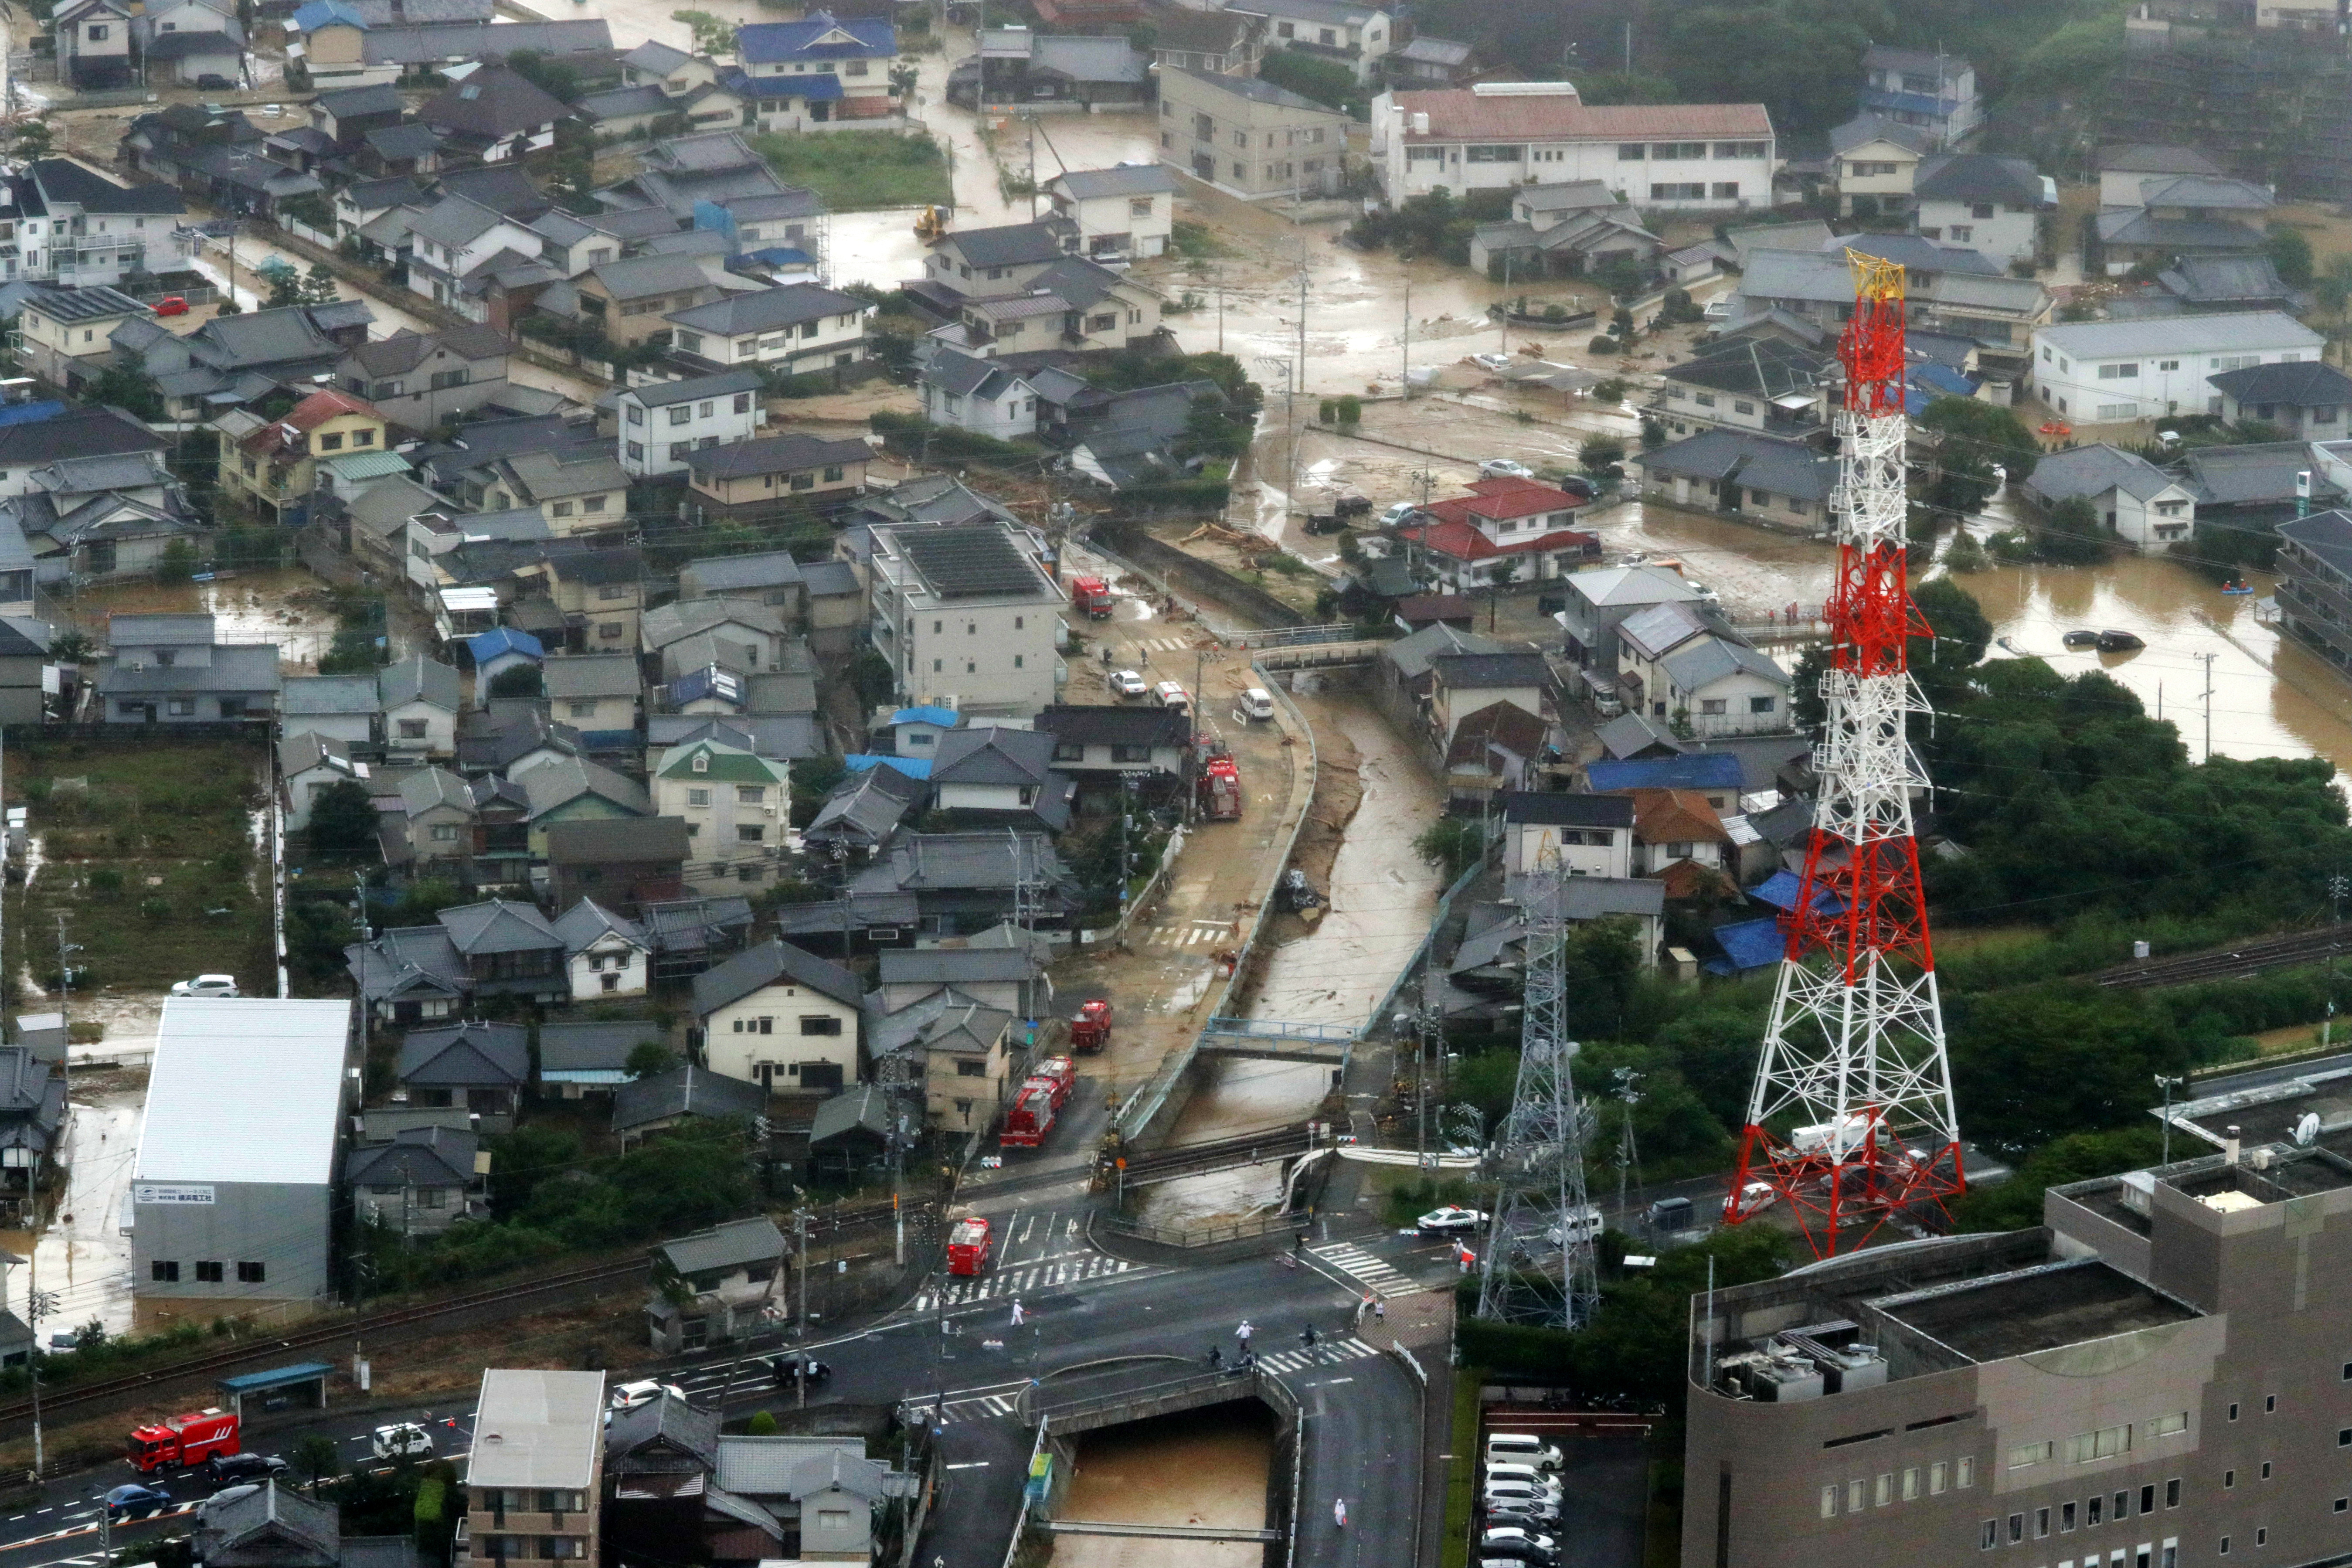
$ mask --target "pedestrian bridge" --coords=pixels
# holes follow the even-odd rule
[[[1272,1542],[1284,1539],[1280,1533],[1271,1529],[1117,1522],[1094,1521],[1046,1520],[1045,1528],[1052,1533],[1061,1534],[1157,1538],[1177,1540]]]
[[[1199,1056],[1253,1058],[1338,1066],[1344,1065],[1360,1034],[1355,1027],[1344,1025],[1217,1016],[1207,1021],[1197,1040],[1196,1052]]]

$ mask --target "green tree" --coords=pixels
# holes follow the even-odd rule
[[[2284,282],[2293,289],[2309,289],[2314,283],[2314,252],[2309,239],[2298,228],[2281,223],[2269,224],[2263,248]]]
[[[377,849],[378,812],[366,787],[352,780],[339,781],[312,796],[308,832],[309,845],[312,854],[336,859],[373,857]]]
[[[667,1047],[656,1041],[647,1040],[632,1047],[625,1061],[625,1069],[632,1079],[641,1079],[667,1071],[678,1065],[677,1057]]]
[[[1601,434],[1586,437],[1580,446],[1578,455],[1580,467],[1589,475],[1598,476],[1606,473],[1612,466],[1622,463],[1626,455],[1626,446],[1622,439],[1613,435]]]
[[[1970,670],[1984,658],[1992,639],[1993,627],[1976,599],[1946,576],[1933,579],[1914,590],[1914,599],[1933,637],[1911,638],[1906,654],[1909,667],[1933,708],[1949,710],[1967,695]]]
[[[519,75],[565,104],[574,102],[581,94],[582,85],[579,71],[570,65],[549,59],[538,50],[517,50],[508,57],[508,64]],[[701,31],[698,26],[697,35],[699,40]],[[728,36],[731,46],[731,28]]]
[[[887,658],[870,647],[860,653],[851,668],[851,681],[862,706],[869,710],[883,706],[891,700],[895,689],[895,673]]]
[[[341,1475],[343,1468],[338,1446],[332,1436],[312,1432],[300,1437],[293,1444],[292,1459],[294,1467],[308,1476],[313,1491],[327,1479]]]
[[[2035,534],[2035,551],[2043,559],[2062,564],[2088,564],[2106,558],[2113,539],[2088,500],[2077,497],[2065,500],[2048,510]]]
[[[10,156],[26,162],[50,157],[55,150],[53,131],[46,119],[28,118],[16,122],[7,129],[7,150]]]
[[[164,419],[166,411],[161,390],[147,373],[142,356],[132,354],[121,363],[110,364],[88,383],[81,395],[83,402],[92,406],[116,406],[142,420],[153,422]]]
[[[735,31],[733,24],[717,16],[699,10],[680,10],[671,14],[672,20],[687,24],[692,29],[694,52],[716,57],[733,53]]]
[[[510,666],[498,672],[489,681],[489,695],[494,698],[513,698],[538,699],[543,695],[543,686],[540,668],[534,664],[524,663]]]
[[[1969,513],[1978,511],[1998,486],[1992,469],[1998,464],[2013,482],[2029,477],[2041,451],[2037,440],[2012,411],[1966,397],[1949,396],[1935,398],[1913,423],[1921,438],[1916,448],[1930,472],[1926,500],[1937,508]]]
[[[328,197],[320,193],[312,192],[290,198],[280,204],[278,209],[281,216],[292,219],[313,230],[328,234],[335,233],[336,222],[332,206]]]
[[[774,1436],[778,1433],[779,1424],[776,1416],[772,1411],[761,1409],[754,1412],[748,1421],[746,1428],[747,1435],[756,1436]]]
[[[332,269],[322,262],[314,262],[307,272],[302,286],[302,302],[310,305],[331,304],[340,299],[338,280]]]
[[[165,545],[154,571],[155,579],[159,584],[171,584],[187,583],[194,573],[196,559],[194,545],[184,539],[173,539]]]
[[[1260,61],[1258,74],[1265,81],[1361,120],[1370,117],[1366,87],[1358,82],[1353,69],[1345,63],[1307,53],[1294,46],[1265,50]]]
[[[810,826],[826,796],[846,773],[846,765],[837,754],[828,754],[794,760],[788,764],[793,826],[804,829]]]
[[[1478,860],[1483,849],[1484,837],[1482,826],[1474,819],[1444,816],[1423,830],[1413,840],[1414,851],[1427,863],[1443,870],[1450,883]]]
[[[340,900],[305,898],[289,900],[287,910],[288,961],[290,968],[307,980],[316,983],[333,980],[346,971],[344,949],[357,938],[349,910]]]

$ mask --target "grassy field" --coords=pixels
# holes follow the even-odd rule
[[[783,181],[815,191],[835,213],[950,203],[952,196],[948,168],[940,149],[927,134],[841,133],[772,133],[752,136],[752,145]]]
[[[12,888],[5,933],[11,990],[26,969],[44,990],[55,984],[58,915],[66,917],[68,941],[79,945],[76,991],[94,985],[124,992],[155,992],[199,972],[233,972],[256,994],[274,994],[274,961],[265,857],[256,850],[251,815],[265,805],[262,745],[257,742],[150,740],[131,743],[50,742],[10,749],[5,759],[7,804],[26,805],[40,859],[29,888]]]

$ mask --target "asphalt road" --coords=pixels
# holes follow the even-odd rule
[[[908,1307],[867,1329],[809,1344],[833,1374],[810,1394],[812,1405],[921,1404],[940,1412],[948,1486],[917,1561],[943,1557],[950,1568],[992,1568],[1001,1561],[1034,1435],[1008,1412],[1029,1380],[1112,1357],[1161,1354],[1204,1360],[1213,1344],[1232,1356],[1239,1321],[1250,1320],[1260,1361],[1296,1391],[1307,1410],[1307,1510],[1301,1562],[1409,1568],[1418,1473],[1417,1388],[1399,1360],[1353,1335],[1351,1318],[1365,1289],[1444,1283],[1449,1273],[1444,1244],[1390,1236],[1330,1246],[1300,1268],[1269,1257],[1190,1269],[1137,1266],[1087,1246],[1082,1193],[1024,1194],[1018,1207],[1001,1212],[992,1269],[978,1280],[935,1279]],[[173,1508],[113,1526],[114,1547],[185,1531],[207,1487],[197,1470],[141,1477],[121,1461],[50,1484],[47,1504],[0,1520],[0,1568],[95,1568],[100,1500],[110,1489],[136,1479],[171,1492]],[[353,1466],[367,1460],[373,1429],[400,1420],[427,1425],[441,1457],[463,1457],[471,1445],[470,1400],[443,1405],[321,1415],[268,1434],[252,1447],[288,1456],[307,1435],[331,1436]],[[612,1382],[655,1375],[733,1419],[796,1403],[741,1357],[723,1353],[680,1364],[614,1372]],[[1347,1499],[1348,1530],[1335,1528],[1330,1503]],[[1312,1323],[1321,1342],[1309,1352],[1299,1336]],[[1026,1321],[1018,1330],[1010,1321],[1016,1300]]]

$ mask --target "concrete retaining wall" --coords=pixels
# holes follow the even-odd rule
[[[1274,596],[1211,563],[1204,562],[1160,540],[1135,525],[1107,520],[1096,522],[1092,535],[1108,548],[1181,587],[1189,587],[1220,601],[1269,626],[1297,626],[1307,625],[1308,618]]]

